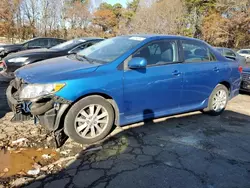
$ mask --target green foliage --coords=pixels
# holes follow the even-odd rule
[[[128,11],[129,10],[133,12],[137,12],[136,11],[139,5],[140,1],[141,0],[133,0],[133,1],[127,4]]]
[[[117,3],[113,5],[112,10],[114,14],[115,14],[117,18],[121,16],[123,14],[121,12],[123,7],[122,6],[120,3]]]
[[[207,11],[211,9],[215,8],[216,4],[216,0],[184,0],[185,3],[189,12],[190,12],[195,9],[197,9],[198,12],[203,13],[205,11]]]
[[[111,4],[104,2],[105,3],[101,3],[99,7],[99,10],[113,10],[113,6]]]

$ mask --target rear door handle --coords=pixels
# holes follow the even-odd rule
[[[214,69],[212,69],[216,72],[219,72],[219,68],[218,67],[214,67]]]
[[[176,70],[172,72],[172,75],[176,76],[180,76],[181,74],[182,73],[177,70]]]

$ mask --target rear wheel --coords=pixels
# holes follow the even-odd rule
[[[103,98],[98,96],[91,96],[82,99],[73,105],[67,114],[65,118],[65,122],[64,127],[65,132],[71,139],[82,144],[90,144],[98,141],[106,137],[109,133],[113,125],[114,119],[114,111],[110,103]]]
[[[227,88],[223,85],[220,84],[214,89],[209,98],[208,107],[202,111],[206,113],[207,113],[211,115],[219,115],[225,110],[228,100],[229,92]]]

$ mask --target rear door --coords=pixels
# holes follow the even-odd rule
[[[185,108],[189,110],[193,110],[198,109],[206,104],[209,97],[211,93],[218,83],[229,77],[227,67],[228,69],[227,62],[219,62],[206,44],[198,41],[190,40],[183,40],[181,43],[184,57],[183,70],[184,70],[183,81],[183,89],[181,95],[181,102],[180,107]]]
[[[179,63],[177,42],[170,40],[158,40],[145,45],[131,56],[134,57],[142,57],[146,59],[148,63],[147,67],[143,69],[134,69],[136,70],[129,69],[125,70],[124,75],[124,102],[125,110],[124,115],[129,118],[129,116],[134,116],[138,117],[138,120],[164,115],[172,110],[177,109],[179,106],[180,97],[182,85],[182,76],[180,68],[181,68],[180,63]]]

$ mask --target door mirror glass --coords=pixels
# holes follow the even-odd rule
[[[129,61],[128,66],[130,69],[139,69],[146,68],[147,64],[147,60],[145,58],[139,57],[135,57],[133,58]]]

